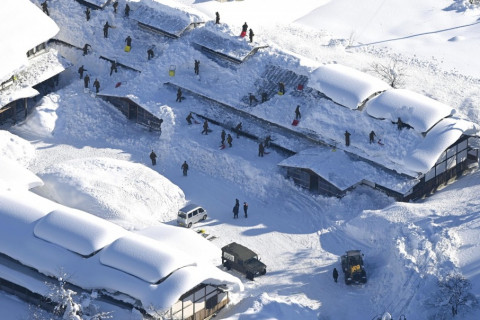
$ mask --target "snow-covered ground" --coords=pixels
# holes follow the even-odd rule
[[[340,199],[311,195],[284,178],[277,166],[286,156],[274,151],[262,158],[257,157],[258,142],[234,135],[233,147],[219,150],[221,127],[210,125],[213,133],[201,135],[201,124],[188,125],[184,119],[189,111],[215,115],[233,125],[242,120],[188,94],[182,103],[175,103],[175,91],[162,83],[172,81],[206,93],[222,94],[223,101],[238,101],[254,89],[254,82],[262,73],[267,63],[302,72],[324,63],[335,62],[370,73],[372,62],[388,63],[393,57],[405,71],[404,87],[440,101],[457,110],[456,115],[480,124],[479,35],[479,8],[466,1],[440,0],[389,2],[382,0],[332,1],[304,0],[299,3],[291,0],[197,1],[191,0],[161,1],[173,7],[191,7],[213,19],[218,10],[223,24],[219,27],[208,23],[205,27],[236,35],[245,21],[255,32],[255,45],[269,45],[239,67],[211,59],[193,46],[195,30],[174,41],[141,29],[130,19],[123,17],[124,0],[115,16],[110,5],[104,11],[92,11],[92,19],[86,23],[82,5],[71,1],[49,0],[50,15],[60,27],[58,38],[80,46],[88,42],[94,51],[86,56],[69,48],[57,47],[75,65],[61,76],[59,89],[40,100],[36,109],[25,122],[7,128],[13,135],[0,131],[0,157],[20,162],[44,180],[46,186],[34,189],[37,193],[68,206],[87,211],[134,231],[165,223],[174,225],[178,208],[185,199],[202,205],[209,211],[209,220],[194,226],[218,237],[212,242],[219,247],[235,241],[255,250],[267,265],[267,274],[252,282],[235,272],[244,281],[245,291],[232,297],[233,303],[218,314],[220,319],[369,319],[388,311],[397,319],[403,314],[409,319],[426,319],[434,312],[428,302],[435,290],[436,280],[452,271],[459,271],[472,282],[474,295],[480,296],[479,253],[479,172],[474,172],[426,199],[415,203],[399,203],[366,187],[359,188]],[[84,92],[76,70],[83,64],[93,80],[97,76],[105,93],[120,92],[148,107],[164,119],[162,136],[135,125],[109,104]],[[349,249],[361,249],[364,253],[369,282],[361,287],[349,286],[333,282],[331,274],[334,267],[339,268],[339,256]],[[244,109],[259,116],[268,116],[291,121],[296,101],[294,96],[274,97],[272,103],[263,109]],[[1,294],[0,306],[13,319],[26,310],[25,304]],[[249,204],[249,217],[233,220],[231,210],[236,198]],[[122,69],[110,76],[110,64],[99,55],[107,56],[143,72],[139,73]],[[329,122],[330,136],[341,135],[348,120],[340,115]],[[178,193],[159,200],[162,186],[170,182],[179,187]],[[127,53],[122,50],[127,34],[133,37],[132,51]],[[103,38],[102,26],[107,20],[117,28],[110,29],[108,39]],[[478,319],[478,309],[465,315],[460,307],[461,319]],[[157,166],[152,167],[148,156],[152,148],[158,154]],[[254,123],[244,123],[244,129],[257,133],[263,130]],[[193,59],[200,59],[200,77],[193,74]],[[187,177],[182,176],[180,165],[186,160],[190,167]],[[154,45],[156,57],[148,62],[146,49]],[[128,319],[129,313],[117,310],[116,319]],[[171,64],[176,66],[176,77],[168,77]],[[115,92],[118,81],[123,84]]]

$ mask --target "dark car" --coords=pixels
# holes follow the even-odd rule
[[[251,250],[237,243],[234,242],[227,245],[222,248],[222,262],[223,266],[229,270],[234,269],[246,275],[247,279],[253,280],[255,276],[262,275],[266,274],[266,265],[259,260],[257,254]]]
[[[352,284],[365,284],[367,281],[367,277],[366,272],[364,267],[363,256],[360,250],[350,250],[346,252],[346,254],[341,256],[342,269],[344,273],[345,278],[345,282],[347,285]]]

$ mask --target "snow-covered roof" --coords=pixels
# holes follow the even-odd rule
[[[367,162],[356,159],[340,149],[334,152],[328,148],[312,148],[300,152],[295,155],[288,158],[279,163],[279,166],[309,169],[339,189],[343,191],[364,181],[368,181],[385,187],[403,194],[412,188],[416,183],[413,179],[399,175],[389,171],[384,170],[378,166],[375,166]]]
[[[337,103],[351,109],[356,109],[368,98],[377,93],[391,88],[387,83],[370,75],[346,66],[338,64],[328,64],[319,67],[311,72],[309,86],[323,93]]]
[[[205,16],[200,13],[192,13],[192,8],[182,6],[177,3],[171,1],[164,4],[151,0],[144,0],[140,3],[132,3],[130,17],[145,25],[150,26],[178,37],[184,31],[193,23],[200,23],[205,21]]]
[[[404,162],[404,167],[417,172],[426,173],[430,170],[445,150],[459,139],[462,135],[473,136],[478,136],[480,132],[480,126],[469,121],[455,118],[445,118],[438,123],[428,132],[426,136],[420,144],[405,157]]]
[[[387,119],[396,122],[399,118],[419,132],[427,132],[433,126],[442,119],[455,113],[454,109],[438,101],[412,91],[404,89],[390,89],[373,98],[366,103],[366,110],[369,115],[376,118]]]
[[[94,253],[127,233],[126,230],[112,223],[87,213],[71,208],[63,208],[51,212],[37,222],[34,228],[34,233],[37,237],[55,244],[81,255],[87,256]]]
[[[0,55],[3,59],[0,59],[0,83],[6,80],[28,64],[28,60],[26,55],[27,51],[48,40],[55,36],[60,29],[52,19],[42,12],[40,8],[28,0],[2,0],[2,10],[0,10],[0,30],[3,30],[2,35],[2,45],[0,48]]]
[[[42,186],[43,182],[38,176],[18,163],[10,160],[4,157],[0,157],[0,185],[7,187],[18,187],[27,190],[36,187]]]
[[[88,213],[70,209],[28,191],[0,188],[0,252],[47,275],[58,276],[59,270],[71,276],[69,281],[85,289],[98,289],[117,294],[122,293],[128,297],[138,299],[146,310],[150,306],[157,310],[166,310],[186,292],[202,283],[214,285],[229,285],[241,290],[243,287],[239,279],[221,270],[202,257],[203,251],[197,255],[191,256],[169,247],[169,241],[162,242],[137,234],[126,231],[120,231],[109,222],[92,216]],[[123,233],[127,236],[117,239],[104,254],[103,250],[87,258],[75,252],[84,253],[103,246],[107,242]],[[189,229],[189,234],[181,233],[190,242],[202,242],[202,246],[207,247],[215,245]],[[156,227],[156,232],[165,232],[171,235],[170,241],[175,241],[175,226],[162,225]],[[161,283],[156,284],[148,281],[154,281],[166,274]],[[220,252],[207,249],[207,253],[216,252],[220,261]],[[114,268],[104,264],[105,259]],[[36,235],[41,235],[47,242]],[[68,237],[68,231],[73,233]]]

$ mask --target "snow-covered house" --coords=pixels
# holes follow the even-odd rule
[[[361,183],[383,191],[399,200],[405,201],[419,198],[433,191],[441,185],[459,176],[473,165],[478,165],[479,156],[478,145],[480,134],[480,126],[469,121],[454,117],[454,109],[438,101],[408,90],[391,88],[386,84],[370,75],[336,64],[321,66],[312,72],[309,86],[319,91],[339,105],[349,108],[353,112],[361,112],[379,121],[378,127],[383,131],[383,137],[388,137],[390,144],[379,141],[380,147],[373,147],[362,142],[339,150],[329,147],[305,150],[281,162],[278,166],[286,168],[287,175],[297,183],[314,192],[337,196],[341,196]],[[364,128],[358,127],[359,133]]]
[[[38,95],[42,84],[53,84],[59,74],[70,64],[54,50],[48,48],[47,42],[57,34],[59,29],[55,22],[30,1],[26,0],[3,0],[3,8],[0,12],[0,29],[9,32],[3,32],[3,44],[0,48],[0,93],[0,123],[10,118],[16,119],[18,113],[22,112],[27,113],[28,108],[27,99]]]
[[[146,313],[151,312],[162,313],[176,319],[205,319],[229,302],[228,289],[242,289],[241,281],[212,264],[212,258],[221,259],[220,249],[191,230],[164,225],[154,227],[134,233],[86,212],[66,207],[28,191],[29,186],[38,184],[38,177],[34,178],[29,171],[18,166],[12,168],[18,176],[24,177],[23,184],[12,187],[7,176],[0,186],[0,278],[13,285],[10,289],[23,288],[34,294],[47,295],[49,289],[45,282],[52,281],[50,277],[58,277],[60,272],[69,276],[68,283],[87,291],[96,290],[100,295],[130,308],[134,307]],[[202,257],[189,254],[188,250],[181,250],[182,246],[202,252]]]

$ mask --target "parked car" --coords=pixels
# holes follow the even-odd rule
[[[180,209],[177,216],[177,225],[190,228],[194,224],[198,222],[207,218],[207,211],[199,205],[191,203]]]
[[[266,265],[259,260],[257,254],[251,250],[244,246],[234,242],[227,245],[222,248],[222,262],[223,266],[229,270],[232,268],[246,275],[247,279],[253,280],[255,276],[262,275],[266,274]]]

